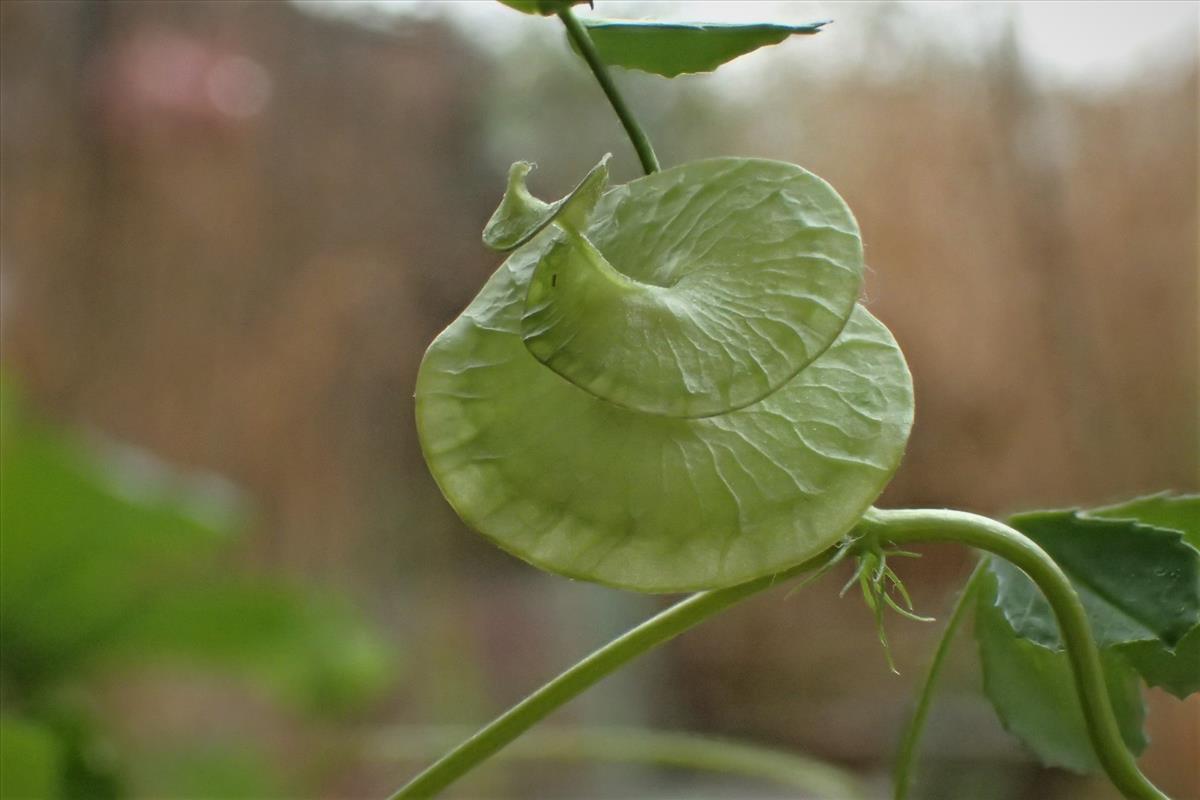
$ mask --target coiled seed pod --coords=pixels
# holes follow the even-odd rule
[[[426,460],[445,496],[463,519],[505,549],[542,568],[569,576],[640,591],[671,592],[731,585],[798,564],[839,540],[873,502],[898,466],[912,423],[912,386],[903,357],[888,330],[856,302],[862,279],[862,247],[857,225],[845,203],[826,182],[795,165],[767,160],[722,158],[687,163],[603,192],[608,175],[603,160],[567,198],[548,206],[524,190],[529,164],[514,164],[507,195],[485,232],[485,241],[500,249],[516,248],[468,307],[431,345],[421,365],[416,392],[417,423]]]

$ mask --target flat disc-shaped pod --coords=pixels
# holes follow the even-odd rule
[[[813,556],[842,538],[875,499],[899,463],[912,422],[912,386],[904,360],[887,328],[857,306],[834,343],[816,360],[762,400],[730,413],[701,418],[675,418],[643,413],[605,401],[567,381],[533,357],[522,340],[522,318],[532,273],[558,240],[545,234],[515,253],[497,271],[466,310],[432,343],[421,365],[416,388],[417,425],[427,464],[448,500],[464,521],[510,552],[548,571],[614,586],[648,592],[673,592],[727,586],[781,570]]]
[[[717,415],[751,404],[779,388],[832,343],[852,311],[862,283],[863,256],[858,227],[847,205],[824,180],[793,164],[758,159],[724,158],[692,162],[641,178],[608,192],[598,201],[585,230],[570,226],[536,267],[529,287],[522,331],[528,349],[555,372],[602,399],[646,413],[690,417]]]

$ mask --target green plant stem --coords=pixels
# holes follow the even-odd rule
[[[995,554],[1025,571],[1047,598],[1058,620],[1093,746],[1112,783],[1130,800],[1170,800],[1143,776],[1121,738],[1107,692],[1099,655],[1081,602],[1062,570],[1038,545],[1014,529],[986,517],[952,510],[870,510],[857,527],[856,534],[876,537],[879,542],[898,545],[921,541],[955,541]],[[602,647],[531,694],[425,770],[392,796],[392,800],[431,797],[488,758],[544,717],[632,659],[744,599],[791,578],[821,568],[844,552],[835,546],[811,560],[783,572],[727,588],[696,593]]]
[[[566,28],[568,35],[587,63],[607,97],[630,139],[641,163],[644,172],[648,175],[659,170],[660,166],[648,137],[625,102],[585,28],[574,15],[569,5],[556,12]]]
[[[635,763],[720,773],[776,783],[811,796],[852,799],[863,798],[865,793],[854,776],[827,763],[786,752],[734,741],[682,732],[649,730],[640,728],[558,726],[531,731],[496,756],[498,760],[589,762]],[[370,738],[367,743],[367,756],[383,760],[420,759],[435,754],[470,732],[457,727],[401,727],[389,729]]]
[[[806,562],[776,575],[770,575],[728,588],[699,592],[679,602],[600,648],[534,692],[423,771],[392,796],[392,800],[431,797],[503,747],[550,713],[626,663],[740,601],[793,577],[821,567],[836,556],[839,550],[835,547]]]
[[[978,562],[965,583],[953,607],[922,684],[912,716],[902,737],[894,769],[894,800],[906,800],[911,787],[919,746],[937,685],[950,649],[950,645],[978,590],[988,559],[984,558]]]
[[[1043,593],[1055,614],[1070,663],[1091,742],[1108,777],[1121,793],[1132,800],[1169,800],[1140,771],[1133,756],[1123,743],[1105,684],[1099,652],[1089,626],[1083,605],[1061,568],[1034,542],[1016,530],[986,517],[954,510],[883,510],[871,509],[858,527],[858,532],[879,537],[879,541],[898,545],[921,541],[955,541],[986,551],[1005,559],[1024,571]]]

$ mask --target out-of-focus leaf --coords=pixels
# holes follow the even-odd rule
[[[60,796],[62,762],[60,745],[51,729],[39,723],[10,716],[0,717],[0,797],[4,800],[46,800]]]
[[[818,33],[830,21],[826,20],[801,25],[696,23],[613,20],[582,20],[601,58],[608,64],[644,71],[671,78],[683,74],[710,72],[727,62],[765,46],[777,44],[792,36]]]
[[[266,685],[285,699],[326,714],[354,710],[376,697],[393,679],[393,655],[385,640],[346,604],[324,593],[281,585],[276,579],[231,575],[217,559],[241,521],[242,502],[222,483],[185,476],[134,450],[88,444],[32,421],[6,384],[0,395],[2,553],[0,557],[0,664],[6,699],[51,698],[37,705],[37,719],[56,743],[54,792],[22,789],[38,781],[40,758],[27,736],[3,728],[3,797],[60,796],[107,800],[127,795],[128,764],[112,747],[107,732],[80,701],[95,670],[164,661],[231,671]],[[289,793],[268,780],[275,770],[241,750],[235,762],[218,757],[156,763],[161,768],[138,788],[151,796],[282,796]]]
[[[200,743],[178,750],[153,752],[133,765],[131,781],[138,796],[155,798],[219,798],[223,800],[253,800],[299,796],[294,788],[289,788],[271,768],[269,757],[250,741],[224,742],[220,747]]]
[[[2,661],[5,677],[23,690],[32,690],[96,664],[139,662],[156,657],[245,672],[305,706],[333,712],[355,708],[373,697],[392,680],[393,655],[383,639],[343,603],[323,594],[294,590],[267,579],[236,578],[219,569],[216,556],[232,539],[241,506],[227,488],[175,473],[144,454],[111,446],[98,451],[31,421],[7,388],[2,395],[3,477],[0,487],[3,548],[0,560],[0,629],[4,642]]]
[[[1159,686],[1181,699],[1200,690],[1200,625],[1195,625],[1176,646],[1173,653],[1157,642],[1135,642],[1121,647],[1121,652],[1150,686]],[[1180,531],[1189,544],[1200,550],[1200,495],[1174,495],[1163,493],[1088,512],[1092,516],[1136,520],[1141,523]]]
[[[1133,642],[1156,641],[1171,649],[1200,621],[1200,552],[1185,542],[1180,532],[1141,524],[1133,520],[1096,518],[1074,510],[1027,513],[1010,519],[1011,525],[1040,544],[1067,574],[1086,607],[1092,629],[1101,647],[1123,646]],[[1003,561],[993,560],[991,568],[999,582],[999,606],[1018,635],[1055,650],[1061,647],[1057,624],[1047,602],[1025,574]]]
[[[109,655],[114,659],[144,663],[155,659],[236,670],[258,679],[283,699],[322,713],[353,711],[374,698],[392,682],[395,674],[395,657],[385,640],[345,603],[324,594],[294,590],[269,583],[221,577],[165,595],[125,627]]]
[[[553,15],[563,8],[586,3],[591,4],[591,0],[498,0],[504,5],[527,14],[547,16]]]
[[[158,595],[176,586],[183,576],[197,574],[209,566],[219,549],[229,542],[240,518],[241,506],[228,486],[214,479],[184,476],[139,451],[107,444],[89,444],[52,431],[29,418],[6,385],[0,450],[0,526],[4,531],[0,555],[0,634],[5,642],[0,662],[9,677],[20,682],[39,680],[77,668],[132,614]]]
[[[976,611],[975,634],[980,647],[985,692],[1006,729],[1030,747],[1044,763],[1083,773],[1100,772],[1100,766],[1090,743],[1066,653],[1045,648],[1016,634],[995,602],[994,577],[990,587],[981,594]],[[1136,673],[1111,650],[1102,653],[1106,683],[1123,739],[1133,752],[1140,753],[1147,744],[1143,729],[1145,710]]]
[[[90,800],[122,800],[128,796],[123,765],[111,735],[105,726],[107,721],[87,708],[76,691],[46,693],[44,701],[36,703],[36,720],[52,732],[57,742],[60,756],[60,798],[86,798]]]

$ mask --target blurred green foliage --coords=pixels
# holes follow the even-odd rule
[[[61,757],[55,736],[45,725],[5,716],[0,719],[0,796],[7,798],[30,797],[49,797],[58,795]]]
[[[359,709],[386,689],[394,672],[394,656],[387,644],[345,601],[232,568],[224,557],[246,523],[245,503],[222,481],[175,472],[144,453],[63,433],[35,420],[7,382],[0,386],[0,677],[3,742],[0,759],[2,797],[117,797],[128,793],[134,758],[111,751],[104,721],[91,712],[90,698],[100,681],[123,669],[157,667],[217,670],[250,680],[287,704],[314,715],[342,714]],[[260,796],[281,783],[243,747],[226,752],[188,751],[175,758],[153,758],[153,768],[140,771],[138,785],[160,795]]]

